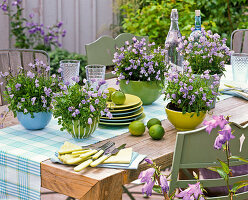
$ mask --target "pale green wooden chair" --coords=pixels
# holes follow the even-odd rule
[[[225,161],[225,153],[221,150],[215,150],[213,146],[217,133],[218,129],[213,130],[210,136],[205,130],[206,126],[196,130],[184,132],[178,132],[177,135],[176,143],[173,160],[171,180],[169,193],[171,194],[176,188],[187,188],[189,184],[193,184],[197,181],[192,178],[188,180],[179,180],[178,178],[179,172],[179,168],[187,173],[187,169],[198,168],[205,168],[215,166],[219,166],[218,158]],[[231,126],[234,131],[235,139],[231,140],[230,144],[232,155],[239,156],[248,159],[248,124],[243,127],[232,122]],[[223,178],[217,178],[215,179],[208,179],[200,180],[204,188],[213,187],[226,186]],[[248,180],[248,174],[246,175],[238,176],[230,178],[230,185],[236,182],[243,180]],[[248,192],[244,192],[236,195],[238,200],[248,199]],[[230,198],[227,196],[216,197],[207,197],[207,199],[212,200],[216,199],[221,200],[227,200]],[[231,166],[235,166],[244,164],[246,163],[235,160],[230,160]],[[241,153],[240,150],[240,138],[243,133],[246,138],[243,143]]]
[[[136,36],[132,34],[128,33],[123,33],[119,35],[118,35],[115,39],[109,36],[103,36],[91,43],[85,45],[87,60],[88,65],[93,64],[99,64],[107,66],[114,66],[113,62],[114,54],[116,51],[116,47],[120,48],[120,47],[124,46],[126,40],[127,41],[132,42],[132,38],[135,36],[138,40],[140,40],[144,37],[148,43],[148,39],[149,40],[148,36]],[[114,77],[111,72],[105,75],[106,79]]]

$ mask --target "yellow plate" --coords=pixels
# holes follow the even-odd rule
[[[108,108],[112,110],[113,109],[124,109],[130,107],[135,106],[141,102],[141,99],[137,96],[129,94],[124,94],[126,95],[126,99],[124,103],[125,104],[120,105],[116,105],[112,102],[107,102],[107,104]]]
[[[131,115],[119,117],[112,117],[111,120],[120,119],[126,119],[134,117],[140,115],[142,112],[143,114],[144,109],[142,106],[141,109],[137,111]],[[110,119],[107,117],[100,117],[104,119]]]
[[[115,109],[117,110],[110,109],[108,110],[112,113],[120,113],[132,110],[136,109],[142,106],[142,102],[141,102],[135,106],[123,109]]]
[[[128,125],[132,122],[117,123],[115,123],[111,122],[113,123],[103,122],[99,122],[99,124],[104,125],[115,126],[119,126]],[[142,121],[143,121],[146,116],[144,113],[140,116],[140,117],[135,120]]]

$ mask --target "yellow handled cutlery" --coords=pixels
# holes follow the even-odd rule
[[[122,145],[117,148],[116,148],[110,152],[110,149],[106,150],[103,156],[92,162],[90,164],[91,167],[95,167],[100,164],[102,163],[111,156],[117,154],[120,150],[125,148],[126,144],[122,144]]]

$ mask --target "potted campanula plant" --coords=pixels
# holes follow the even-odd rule
[[[183,37],[180,40],[179,46],[177,47],[177,51],[183,56],[185,61],[189,62],[193,73],[199,76],[203,74],[208,69],[210,76],[208,80],[206,80],[210,86],[215,80],[218,74],[219,80],[223,74],[225,70],[225,65],[230,59],[231,52],[229,48],[226,44],[226,38],[221,39],[217,33],[213,34],[210,30],[206,32],[203,28],[199,34],[193,35],[187,38]],[[218,92],[219,85],[215,85],[215,92]],[[210,107],[214,109],[216,99],[214,99],[214,104]]]
[[[59,95],[55,98],[54,109],[53,113],[55,118],[58,118],[58,123],[62,126],[61,130],[67,130],[72,136],[72,137],[80,139],[89,137],[96,129],[98,127],[100,116],[105,115],[110,118],[112,117],[111,113],[108,111],[106,103],[107,101],[107,97],[106,93],[109,91],[101,91],[100,86],[106,82],[104,81],[99,81],[95,91],[92,87],[91,88],[89,83],[84,79],[84,83],[83,87],[78,83],[80,78],[76,77],[72,77],[73,81],[76,83],[67,87],[67,90],[64,90],[61,95]]]
[[[187,66],[187,62],[183,62],[184,66],[184,71],[178,71],[176,68],[172,68],[171,72],[166,74],[167,86],[165,89],[165,99],[169,99],[170,103],[165,108],[169,121],[179,130],[191,130],[195,128],[205,119],[206,111],[210,110],[210,107],[213,103],[213,99],[218,93],[214,91],[215,85],[219,84],[219,80],[217,75],[215,82],[209,86],[206,80],[208,80],[210,75],[206,70],[202,76],[196,76],[193,74],[190,66]]]
[[[55,93],[60,92],[62,87],[63,83],[59,81],[62,79],[56,76],[57,75],[48,76],[51,67],[43,63],[43,61],[36,60],[34,64],[30,63],[29,65],[31,69],[29,71],[25,70],[21,67],[19,67],[16,74],[5,72],[6,73],[1,72],[1,75],[4,79],[6,83],[5,84],[4,99],[8,102],[9,106],[8,105],[9,110],[13,111],[15,117],[17,117],[20,123],[27,129],[34,130],[44,128],[48,124],[51,119],[52,113],[52,106],[51,104],[53,101]]]
[[[151,104],[161,96],[161,90],[165,80],[164,76],[164,72],[167,72],[168,67],[165,61],[166,50],[159,47],[157,48],[152,48],[156,43],[147,44],[144,38],[139,42],[134,36],[133,40],[133,44],[131,44],[127,41],[125,42],[125,46],[121,47],[114,55],[113,61],[115,65],[114,74],[118,74],[117,83],[120,83],[120,87],[123,92],[126,93],[135,95],[141,98],[143,104]]]

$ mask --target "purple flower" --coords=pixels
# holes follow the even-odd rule
[[[150,179],[149,181],[145,183],[146,184],[142,187],[142,191],[143,195],[145,193],[148,195],[146,196],[151,196],[152,194],[152,190],[155,183],[155,181],[153,181]]]
[[[193,90],[193,86],[190,85],[188,88],[188,90]]]
[[[81,113],[80,112],[77,108],[75,111],[76,116],[77,115]]]
[[[51,92],[53,91],[49,88],[45,87],[44,90],[45,94],[49,97]]]
[[[74,108],[73,107],[69,107],[68,110],[68,111],[72,112]]]
[[[33,97],[32,99],[31,97],[32,105],[36,104],[35,103],[36,97]]]
[[[25,102],[25,98],[21,98],[21,102]]]
[[[30,77],[32,80],[35,76],[35,74],[30,71],[27,72],[27,77]]]
[[[62,68],[59,68],[58,71],[58,73],[61,73],[63,71]]]
[[[27,113],[28,112],[26,108],[24,109],[24,113]]]
[[[162,175],[160,175],[160,185],[164,193],[167,193],[169,189],[169,186],[167,181],[166,176]]]
[[[176,94],[172,94],[171,97],[174,99],[176,99]]]
[[[30,13],[29,16],[31,19],[34,17],[34,13]]]
[[[111,112],[107,112],[106,116],[110,119],[112,118],[112,113]]]
[[[72,117],[76,117],[76,113],[74,111],[72,114]]]
[[[15,87],[17,91],[20,90],[21,84],[17,83],[15,86]]]
[[[180,104],[181,104],[181,100],[179,99],[177,103]]]
[[[142,183],[150,181],[152,176],[154,175],[155,171],[155,169],[154,168],[150,168],[146,170],[141,172],[139,175],[138,179],[142,179],[141,180]]]
[[[95,104],[98,104],[99,103],[99,99],[96,99],[95,102]]]
[[[81,103],[84,104],[87,102],[84,100],[82,100]]]
[[[94,112],[95,110],[95,109],[91,104],[90,107],[91,112]]]
[[[92,118],[88,118],[88,124],[92,124]]]
[[[79,77],[77,75],[76,77],[72,77],[72,80],[78,83],[79,81]]]
[[[9,95],[10,98],[12,99],[14,96],[14,94]]]
[[[224,135],[218,135],[215,140],[214,144],[214,148],[218,150],[220,150],[221,149],[223,144],[225,144],[226,141]]]
[[[144,160],[149,164],[153,164],[153,161],[147,158],[145,159]]]

